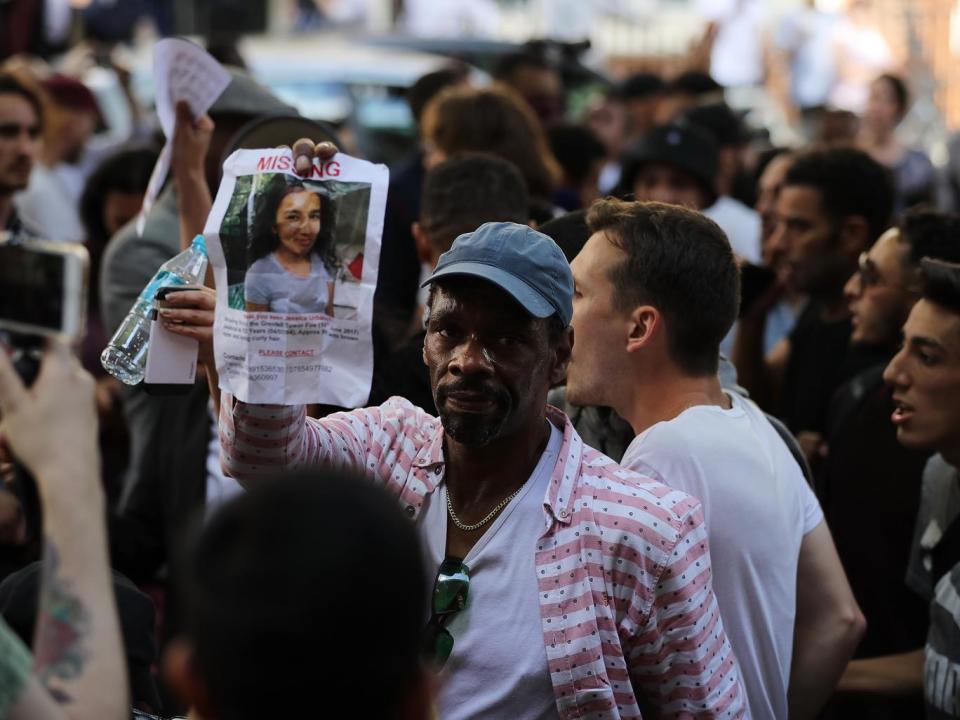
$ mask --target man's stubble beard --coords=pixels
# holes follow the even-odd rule
[[[500,436],[511,418],[514,405],[511,396],[505,391],[490,393],[496,402],[496,410],[488,414],[457,413],[446,410],[444,400],[447,393],[459,388],[441,388],[434,392],[434,401],[445,433],[457,442],[470,447],[484,447]]]

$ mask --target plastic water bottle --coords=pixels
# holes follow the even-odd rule
[[[202,235],[196,235],[190,247],[163,264],[139,296],[137,300],[101,355],[101,363],[105,370],[125,384],[134,385],[142,381],[145,373],[147,351],[150,329],[152,306],[156,292],[161,287],[192,284],[203,284],[208,264],[206,244]]]

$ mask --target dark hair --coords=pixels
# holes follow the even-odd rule
[[[783,146],[775,146],[763,150],[758,153],[755,166],[752,175],[752,179],[754,186],[758,185],[760,180],[768,166],[777,158],[783,155],[787,155],[793,152],[791,149]]]
[[[590,129],[582,125],[570,123],[556,123],[548,128],[547,135],[551,150],[563,169],[567,179],[571,184],[579,186],[588,179],[592,167],[606,157],[606,149]]]
[[[107,194],[111,192],[134,193],[145,193],[158,153],[154,147],[146,145],[129,145],[119,149],[102,161],[90,175],[84,188],[80,201],[80,215],[85,228],[88,248],[91,242],[105,244],[109,239],[103,220],[103,211]]]
[[[307,186],[301,181],[277,174],[271,181],[268,188],[256,195],[254,203],[254,215],[251,242],[250,263],[273,252],[279,244],[279,237],[275,229],[277,212],[284,198],[292,193],[307,192],[318,195],[321,202],[321,227],[310,253],[319,257],[329,269],[336,267],[337,263],[330,240],[331,235],[332,215],[328,206],[330,201],[321,195],[317,190]]]
[[[904,211],[898,220],[899,240],[907,246],[908,250],[906,261],[911,266],[918,266],[922,258],[930,258],[955,263],[960,262],[960,215],[944,213],[928,208],[918,207]]]
[[[659,74],[645,72],[640,72],[631,75],[613,89],[613,95],[624,100],[642,99],[661,94],[667,85]]]
[[[960,263],[954,263],[924,257],[921,261],[921,274],[923,282],[923,298],[954,313],[960,314]]]
[[[511,89],[501,84],[483,88],[456,86],[444,89],[426,105],[423,116],[423,134],[448,156],[464,151],[475,151],[491,153],[514,163],[526,179],[529,192],[534,197],[549,197],[559,179],[560,169],[550,150],[538,119],[528,105]]]
[[[867,221],[871,244],[889,225],[894,203],[894,186],[890,172],[863,151],[851,148],[832,148],[798,154],[785,175],[783,186],[808,186],[818,191],[821,205],[835,224],[850,216],[860,216]]]
[[[419,125],[425,107],[430,100],[444,88],[463,82],[467,76],[467,70],[465,66],[459,65],[452,65],[448,67],[425,74],[416,80],[406,93],[406,97],[415,121]]]
[[[103,217],[107,195],[111,192],[132,193],[145,193],[159,152],[151,146],[129,145],[118,150],[102,161],[88,178],[79,202],[79,211],[86,235],[86,246],[90,256],[90,271],[88,297],[91,307],[99,306],[99,279],[102,256],[110,239]]]
[[[591,233],[604,232],[609,240],[626,253],[627,259],[611,271],[610,279],[614,287],[614,305],[623,313],[645,303],[655,306],[664,317],[670,357],[683,372],[698,376],[713,374],[718,371],[719,345],[735,321],[739,304],[739,270],[728,239],[717,224],[700,213],[677,206],[653,202],[644,203],[608,199],[595,202],[588,211],[587,223]]]
[[[458,235],[475,230],[485,222],[511,222],[526,224],[529,218],[529,198],[525,180],[518,169],[507,160],[484,153],[461,153],[451,157],[430,170],[425,177],[421,203],[420,222],[433,244],[438,250],[447,251]]]
[[[396,499],[366,478],[335,469],[315,468],[261,479],[256,486],[220,509],[200,531],[195,543],[184,548],[184,605],[187,634],[193,645],[195,663],[220,717],[236,720],[299,717],[315,713],[327,700],[311,690],[326,673],[335,678],[337,695],[362,702],[366,717],[396,718],[419,672],[419,637],[427,615],[427,577],[415,527],[401,512]]]
[[[17,74],[6,72],[0,72],[0,94],[14,94],[19,96],[28,102],[32,107],[38,119],[38,122],[42,125],[44,116],[43,107],[42,96],[39,90],[26,79]]]
[[[680,122],[686,122],[702,129],[712,135],[719,148],[740,146],[747,142],[748,138],[747,130],[741,118],[724,102],[701,105],[690,108],[681,114]]]
[[[667,82],[665,90],[668,94],[680,94],[700,96],[722,91],[723,87],[707,73],[700,71],[686,71],[676,76]]]
[[[576,210],[550,220],[539,227],[539,231],[553,239],[563,252],[568,262],[572,262],[582,249],[591,235],[587,227],[586,220],[586,210]]]
[[[904,79],[897,75],[889,73],[884,73],[877,77],[874,82],[882,81],[888,84],[894,95],[899,110],[898,116],[902,118],[907,112],[910,99],[908,88]]]
[[[524,50],[518,52],[508,53],[498,60],[493,69],[492,75],[496,80],[509,81],[516,72],[523,68],[533,68],[539,70],[557,72],[556,68],[540,53],[530,50]]]

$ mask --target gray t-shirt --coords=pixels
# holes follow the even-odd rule
[[[960,513],[960,482],[957,469],[951,466],[938,454],[930,458],[923,471],[921,498],[915,526],[914,537],[906,578],[907,585],[925,599],[932,600],[934,588],[932,551],[952,523]]]
[[[270,312],[294,314],[301,313],[326,313],[329,299],[328,284],[332,279],[321,259],[315,254],[311,255],[311,270],[307,276],[299,276],[290,272],[280,264],[273,252],[254,262],[247,271],[245,279],[245,302],[268,305]]]
[[[925,651],[924,674],[924,692],[927,710],[926,715],[927,719],[960,718],[960,591],[960,563],[937,582],[930,612],[930,625]]]

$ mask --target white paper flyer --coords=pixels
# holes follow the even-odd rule
[[[286,149],[238,150],[225,161],[222,180],[204,231],[217,288],[214,347],[221,388],[244,402],[259,404],[328,404],[351,408],[365,404],[369,395],[373,361],[371,330],[374,293],[376,286],[388,180],[388,168],[342,154],[325,161],[315,160],[310,178],[294,174],[291,150]]]

